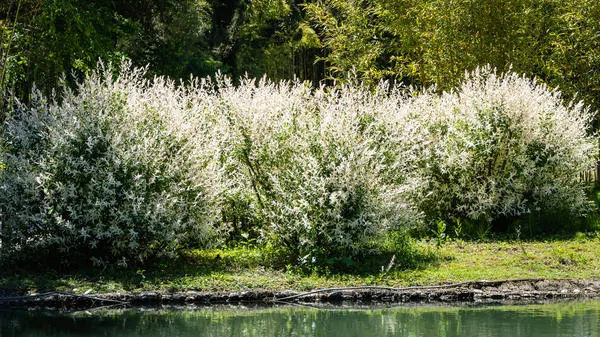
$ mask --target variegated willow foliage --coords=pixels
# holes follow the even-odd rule
[[[514,74],[498,75],[486,67],[469,75],[458,89],[441,94],[411,91],[382,84],[373,91],[356,84],[338,88],[312,87],[306,83],[244,79],[236,86],[227,78],[193,79],[185,86],[160,78],[144,80],[144,69],[133,69],[125,63],[117,77],[101,67],[82,82],[75,92],[63,87],[60,101],[36,96],[30,106],[17,106],[4,131],[5,152],[0,195],[2,222],[0,251],[3,259],[25,259],[47,252],[66,260],[83,257],[100,264],[115,261],[143,260],[155,255],[170,254],[185,246],[206,246],[248,234],[285,251],[301,261],[321,261],[326,257],[354,257],[378,247],[382,238],[391,233],[450,220],[490,223],[499,218],[557,211],[577,216],[591,210],[579,174],[594,166],[596,137],[588,134],[591,113],[579,104],[564,105],[559,93]]]
[[[2,218],[2,254],[19,259],[39,258],[40,254],[70,261],[92,260],[96,265],[116,261],[125,264],[133,260],[144,260],[155,255],[170,254],[183,245],[201,243],[212,237],[213,209],[209,204],[210,158],[205,158],[205,152],[198,151],[192,141],[203,142],[205,138],[194,140],[193,128],[202,126],[202,115],[189,100],[186,90],[162,79],[150,82],[143,79],[145,69],[132,69],[125,66],[118,77],[113,78],[110,69],[101,68],[81,82],[75,92],[63,86],[60,101],[38,96],[34,97],[30,106],[17,106],[4,131],[6,151],[3,158],[7,169],[2,173],[0,199]]]
[[[482,68],[467,76],[462,84],[454,91],[440,95],[427,93],[409,103],[416,124],[421,126],[415,136],[427,144],[420,153],[420,175],[428,181],[422,197],[417,201],[429,219],[438,219],[451,222],[465,220],[473,225],[485,226],[503,218],[513,219],[523,216],[536,219],[530,226],[543,226],[532,230],[544,230],[551,223],[540,223],[539,219],[547,220],[552,217],[568,222],[589,212],[592,206],[586,194],[586,183],[581,180],[581,173],[593,170],[597,156],[597,137],[590,132],[593,114],[580,103],[565,104],[559,93],[516,74],[499,75],[487,68]],[[567,222],[557,226],[569,226]]]

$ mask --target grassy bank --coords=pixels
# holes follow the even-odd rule
[[[240,291],[253,289],[286,290],[304,291],[318,288],[344,286],[377,285],[399,286],[416,285],[430,285],[482,279],[493,280],[521,278],[594,278],[600,276],[600,232],[583,234],[579,233],[573,237],[532,241],[497,240],[489,242],[452,241],[439,246],[436,242],[425,240],[416,242],[410,261],[397,261],[390,267],[389,255],[373,257],[367,264],[350,268],[342,273],[313,272],[289,266],[281,265],[268,249],[256,247],[241,247],[222,250],[192,251],[186,252],[178,261],[165,264],[158,263],[143,270],[117,268],[113,269],[84,271],[65,274],[49,271],[38,274],[20,271],[0,276],[0,287],[30,293],[57,290],[81,293],[91,289],[94,293],[105,292],[133,292],[149,290],[171,292],[191,290],[200,291]]]

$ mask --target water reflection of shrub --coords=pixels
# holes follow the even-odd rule
[[[16,312],[0,312],[0,330],[17,335],[43,335],[49,332],[66,336],[77,335],[91,335],[164,336],[168,335],[187,336],[352,336],[466,336],[477,335],[484,331],[500,336],[512,336],[525,334],[529,336],[568,335],[597,335],[599,331],[596,323],[599,318],[597,302],[534,305],[478,307],[465,307],[423,306],[380,309],[332,308],[322,309],[290,307],[276,308],[250,308],[236,307],[187,310],[135,310],[101,311],[64,315]]]

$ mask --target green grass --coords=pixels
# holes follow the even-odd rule
[[[84,292],[90,289],[95,293],[104,292],[133,292],[150,290],[170,292],[191,290],[198,291],[239,291],[256,289],[305,291],[318,288],[345,286],[380,285],[392,286],[429,285],[475,280],[494,280],[520,278],[600,278],[600,236],[597,232],[590,234],[579,234],[571,238],[551,239],[522,242],[503,240],[488,242],[452,241],[439,246],[432,240],[416,241],[410,254],[404,254],[404,259],[397,258],[397,264],[386,272],[390,256],[378,256],[370,259],[364,264],[340,273],[308,271],[294,266],[284,265],[266,248],[250,247],[184,252],[181,258],[173,262],[158,262],[146,269],[108,268],[104,271],[91,270],[68,273],[49,271],[41,273],[16,270],[0,277],[0,288],[14,289],[26,293],[33,293],[54,290]]]

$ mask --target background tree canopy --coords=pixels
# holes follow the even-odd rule
[[[533,77],[554,87],[559,87],[570,99],[576,94],[597,109],[600,86],[600,20],[600,5],[597,1],[511,0],[444,1],[440,0],[359,0],[353,1],[331,0],[309,4],[306,8],[309,16],[319,32],[326,54],[329,76],[342,80],[348,71],[355,71],[359,77],[368,82],[387,78],[410,84],[427,85],[436,84],[442,89],[453,87],[461,80],[464,73],[484,64],[489,64],[501,71],[511,70]]]
[[[149,65],[149,75],[164,75],[175,78],[212,75],[218,70],[236,78],[245,74],[259,77],[263,75],[275,80],[297,77],[317,83],[324,80],[343,82],[351,71],[365,83],[375,83],[382,79],[390,79],[408,84],[429,86],[435,84],[442,90],[457,84],[466,72],[488,63],[502,72],[511,69],[562,90],[568,98],[578,97],[597,110],[600,81],[600,3],[593,0],[485,0],[463,1],[423,0],[117,0],[8,0],[0,3],[0,64],[2,68],[0,83],[3,93],[10,88],[26,101],[33,84],[48,94],[64,73],[86,74],[99,60],[114,61],[125,58],[140,66]]]

